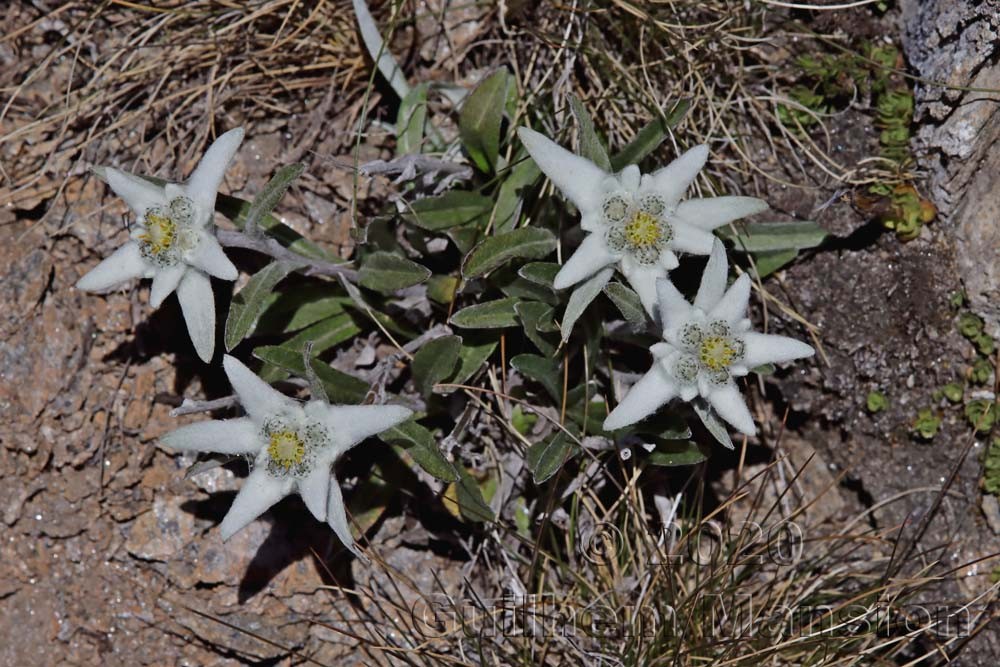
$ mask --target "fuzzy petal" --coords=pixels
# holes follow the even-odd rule
[[[275,414],[284,412],[295,405],[293,401],[276,390],[261,379],[237,359],[229,355],[223,355],[223,367],[233,389],[239,397],[240,403],[250,418],[259,424]]]
[[[80,290],[92,292],[103,292],[132,279],[142,277],[149,271],[150,267],[141,254],[138,244],[130,241],[126,243],[77,281],[76,286]]]
[[[186,258],[188,263],[210,275],[223,280],[234,281],[238,276],[238,271],[225,254],[217,239],[210,233],[206,232],[201,235],[197,246]]]
[[[802,358],[814,356],[815,351],[810,345],[789,337],[751,332],[744,334],[745,352],[744,358],[740,363],[751,369],[755,367],[770,363],[780,363]]]
[[[328,428],[334,435],[338,443],[337,455],[341,454],[368,437],[373,436],[397,425],[412,416],[412,411],[402,406],[394,405],[336,405],[327,407],[325,420]]]
[[[667,271],[660,263],[649,266],[643,265],[633,265],[628,272],[623,271],[628,281],[639,297],[646,311],[655,321],[658,317],[656,310],[658,306],[657,297],[657,281],[666,277]]]
[[[581,212],[585,213],[600,206],[603,192],[600,186],[609,175],[590,161],[563,148],[543,135],[525,127],[520,127],[517,132],[523,144],[538,166],[559,189]]]
[[[756,426],[736,383],[730,380],[724,386],[713,389],[705,398],[721,418],[746,435],[752,436],[756,434]]]
[[[684,223],[674,223],[673,228],[674,235],[671,242],[671,247],[677,251],[700,255],[707,255],[711,253],[716,238],[712,233]]]
[[[603,425],[604,430],[611,431],[625,427],[638,422],[652,414],[672,399],[677,396],[678,389],[672,378],[668,375],[660,363],[654,363],[653,367],[632,387],[624,398],[607,417]]]
[[[726,291],[719,302],[710,310],[709,315],[712,319],[722,319],[734,327],[740,320],[744,318],[747,310],[751,286],[751,280],[748,273],[744,273]]]
[[[157,309],[168,296],[177,289],[179,283],[187,270],[187,266],[181,262],[172,266],[166,267],[157,271],[153,278],[150,296],[150,304],[152,308]]]
[[[641,181],[641,173],[638,165],[628,165],[622,169],[618,176],[622,188],[628,192],[636,192],[639,188]]]
[[[617,256],[611,252],[607,245],[604,235],[600,232],[587,235],[572,256],[564,263],[555,277],[553,284],[555,289],[565,289],[588,278],[605,267],[617,261]]]
[[[327,521],[344,546],[361,559],[367,561],[367,559],[358,548],[351,532],[341,490],[337,482],[334,478],[329,488],[327,511]]]
[[[709,150],[707,145],[699,145],[689,150],[665,167],[650,175],[647,187],[656,192],[665,199],[669,208],[675,207],[687,189],[696,177],[708,158]]]
[[[177,287],[177,293],[191,341],[198,355],[205,363],[209,363],[213,357],[215,344],[215,312],[214,297],[209,278],[197,270],[186,270]]]
[[[260,430],[249,418],[206,421],[183,426],[161,437],[160,443],[170,448],[183,451],[212,452],[227,454],[246,454],[258,452],[264,444],[260,436]]]
[[[657,281],[656,286],[659,306],[660,320],[664,330],[676,327],[691,317],[692,306],[676,288],[670,280],[664,278]]]
[[[127,173],[112,167],[107,167],[98,172],[113,190],[140,218],[146,210],[155,206],[162,206],[166,200],[163,188],[132,174]]]
[[[217,192],[222,182],[225,172],[243,140],[244,132],[243,128],[235,128],[218,137],[208,149],[195,169],[184,188],[187,194],[201,209],[209,214],[209,221],[214,210]]]
[[[738,219],[766,211],[770,208],[765,201],[756,198],[737,196],[724,196],[720,197],[692,199],[682,202],[675,212],[674,217],[686,224],[708,231],[712,230]]]
[[[660,259],[660,263],[667,272],[671,271],[679,266],[679,261],[676,255],[670,250],[664,250],[661,254]]]
[[[594,209],[581,212],[580,228],[586,232],[596,232],[603,233],[606,228],[606,224],[603,216],[603,212],[599,209]]]
[[[325,465],[317,465],[298,485],[298,491],[308,509],[318,521],[326,521],[331,477],[329,467]]]
[[[694,307],[707,313],[713,309],[721,300],[726,290],[728,274],[728,264],[724,247],[720,241],[716,240],[711,250],[711,254],[703,272],[699,289],[694,301]]]
[[[267,472],[265,467],[257,467],[249,475],[220,526],[221,535],[223,540],[227,540],[238,531],[260,516],[275,504],[290,493],[294,482],[290,480],[285,480],[274,477]]]

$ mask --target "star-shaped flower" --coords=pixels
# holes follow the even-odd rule
[[[586,158],[571,153],[537,132],[521,126],[517,131],[523,143],[538,166],[581,213],[581,228],[588,233],[575,253],[563,264],[554,281],[555,289],[564,289],[582,281],[609,265],[615,264],[639,296],[647,312],[653,317],[656,300],[656,281],[678,265],[676,252],[706,255],[711,252],[714,238],[712,230],[739,218],[768,210],[766,202],[752,197],[729,196],[679,201],[705,163],[709,153],[707,145],[696,146],[667,166],[644,176],[636,165],[627,166],[617,174],[608,173]]]
[[[749,274],[744,273],[727,289],[728,266],[723,245],[716,239],[693,304],[688,302],[668,279],[660,279],[657,284],[664,340],[650,348],[655,360],[652,367],[630,390],[604,422],[604,430],[616,430],[635,423],[650,415],[674,398],[691,401],[700,396],[729,424],[749,436],[756,433],[754,422],[734,379],[748,374],[751,369],[765,364],[785,362],[814,355],[814,349],[809,345],[788,337],[758,333],[750,330],[751,323],[746,317],[751,286]]]
[[[328,522],[344,545],[355,550],[340,489],[331,473],[331,466],[341,455],[365,439],[397,425],[411,416],[412,412],[405,407],[392,405],[343,406],[330,404],[320,399],[303,404],[276,391],[235,358],[225,355],[223,361],[224,369],[247,415],[243,418],[202,422],[181,427],[163,436],[160,442],[171,448],[186,451],[254,455],[253,468],[220,526],[222,538],[227,539],[289,494],[297,491],[316,520]]]
[[[215,306],[209,276],[231,281],[238,277],[238,271],[226,256],[215,237],[213,223],[216,196],[226,169],[243,139],[244,131],[239,127],[222,135],[211,145],[186,183],[157,185],[137,176],[109,167],[94,170],[135,213],[137,222],[130,232],[131,239],[79,280],[75,286],[84,291],[104,292],[134,278],[153,278],[149,302],[157,309],[166,297],[176,290],[191,340],[200,358],[208,363],[214,354],[215,336]]]

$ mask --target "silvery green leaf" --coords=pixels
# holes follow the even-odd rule
[[[459,118],[459,130],[462,143],[474,165],[482,172],[489,173],[496,167],[499,153],[500,130],[511,78],[505,68],[501,68],[491,74],[480,83],[464,101]]]
[[[270,214],[294,181],[301,175],[306,167],[302,162],[280,168],[275,174],[254,198],[244,220],[244,230],[247,235],[253,237],[259,237],[259,228],[264,217]]]
[[[527,450],[526,461],[536,484],[542,484],[555,475],[570,457],[574,450],[574,443],[564,432],[560,431],[545,439],[535,443]]]
[[[555,276],[560,271],[560,265],[552,262],[531,262],[524,265],[519,269],[518,273],[522,278],[553,290],[553,283]]]
[[[324,386],[318,376],[313,364],[314,360],[313,353],[313,345],[310,341],[304,347],[302,352],[303,364],[305,378],[309,383],[312,400],[321,400],[326,403],[330,403]]]
[[[657,115],[637,133],[636,137],[623,149],[610,159],[613,171],[619,171],[630,164],[637,164],[643,159],[657,149],[664,140],[669,136],[669,132],[681,122],[692,105],[689,100],[680,100],[663,116]]]
[[[415,154],[421,152],[427,115],[427,95],[429,84],[425,82],[413,87],[409,93],[402,99],[398,112],[395,129],[397,142],[396,151],[398,155]]]
[[[459,479],[454,467],[443,455],[437,445],[435,439],[429,430],[411,419],[380,433],[378,437],[388,444],[399,446],[405,450],[421,468],[436,478],[448,482],[453,482]]]
[[[227,351],[231,350],[251,332],[268,304],[267,300],[276,284],[294,270],[302,267],[306,264],[282,260],[271,263],[252,276],[243,289],[233,297],[225,329],[225,343]]]
[[[380,72],[392,88],[401,99],[406,98],[409,92],[409,86],[402,71],[389,51],[384,41],[365,0],[352,0],[353,8],[357,17],[363,43],[371,56]]]
[[[818,246],[828,237],[828,233],[816,223],[811,221],[790,221],[786,222],[771,222],[747,223],[739,225],[739,231],[735,234],[730,227],[718,228],[719,235],[724,239],[733,241],[735,250],[757,253],[764,252],[807,249]]]
[[[366,256],[359,269],[358,281],[363,287],[384,293],[389,293],[425,282],[431,275],[431,271],[425,267],[397,254],[384,251],[377,251]]]
[[[616,306],[628,322],[636,329],[644,328],[649,320],[638,296],[634,291],[621,283],[615,281],[607,284],[604,288],[604,292]]]
[[[335,346],[352,338],[361,331],[354,318],[345,311],[320,321],[302,330],[280,346],[293,351],[303,350],[307,344],[311,343],[315,354],[317,355]]]
[[[464,468],[458,467],[459,478],[456,483],[456,495],[461,516],[469,520],[479,522],[492,522],[495,517],[493,512],[483,498],[482,492],[475,480]]]
[[[508,297],[503,299],[477,304],[464,308],[453,315],[450,322],[456,326],[477,329],[500,328],[516,326],[518,322],[515,308],[520,299]]]
[[[458,190],[452,190],[440,196],[420,199],[413,201],[404,217],[408,222],[428,231],[439,231],[468,224],[480,219],[484,219],[490,214],[493,204],[491,199],[477,193]]]
[[[328,285],[318,285],[272,294],[276,297],[259,319],[256,329],[257,333],[293,333],[327,318],[344,313],[344,304],[350,301],[348,297],[330,294]]]
[[[536,227],[523,227],[518,229],[488,237],[475,247],[465,260],[463,267],[463,276],[468,279],[484,275],[513,259],[520,258],[537,259],[548,255],[555,249],[557,241],[553,234],[547,229]]]
[[[612,172],[611,163],[606,148],[597,134],[591,117],[576,95],[569,94],[569,103],[580,129],[580,141],[579,154],[588,159],[606,172]]]
[[[536,301],[523,301],[516,305],[515,309],[524,327],[525,334],[545,356],[554,354],[556,347],[543,337],[538,327],[543,321],[551,321],[554,313],[553,307]]]
[[[782,268],[794,260],[798,255],[799,251],[795,249],[760,252],[754,254],[754,262],[758,278],[762,279]]]
[[[494,216],[494,228],[497,233],[508,231],[517,227],[524,199],[522,192],[533,185],[541,174],[535,162],[522,149],[515,157],[501,186],[498,193]]]
[[[726,427],[719,419],[711,408],[706,405],[702,405],[700,401],[696,401],[691,404],[696,413],[706,428],[717,441],[728,449],[734,449],[734,445]]]
[[[562,335],[562,340],[567,341],[571,335],[573,327],[586,308],[602,290],[614,273],[614,266],[603,269],[577,287],[571,294],[561,323]]]
[[[432,393],[434,385],[452,376],[456,370],[459,360],[459,354],[462,348],[462,337],[453,335],[447,335],[428,341],[415,353],[411,363],[411,371],[416,389],[426,398]]]
[[[667,441],[657,445],[655,449],[645,458],[650,464],[669,467],[693,465],[707,460],[708,454],[705,448],[692,441]]]
[[[334,404],[358,404],[364,400],[369,388],[368,384],[358,378],[333,368],[324,363],[318,363],[313,361],[313,369],[323,386],[329,401]],[[301,352],[278,346],[260,346],[253,351],[253,356],[275,367],[281,368],[298,376],[304,378],[306,373]]]
[[[463,341],[463,346],[459,354],[459,367],[455,374],[453,382],[457,384],[463,384],[477,373],[486,361],[493,353],[498,345],[497,341],[493,339],[484,339],[479,336],[478,341],[475,336],[464,336]]]
[[[519,354],[510,360],[511,366],[524,376],[540,383],[556,401],[561,400],[562,396],[560,365],[550,358],[532,354]]]

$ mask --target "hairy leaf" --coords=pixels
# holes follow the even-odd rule
[[[663,116],[658,115],[638,132],[635,138],[618,153],[610,158],[613,171],[618,171],[631,164],[636,164],[657,149],[660,145],[669,135],[670,130],[677,126],[687,113],[691,105],[690,100],[680,100]]]
[[[738,233],[734,233],[729,227],[719,228],[718,233],[722,238],[733,241],[735,250],[758,253],[763,252],[807,249],[818,246],[828,237],[828,233],[816,223],[811,221],[790,221],[788,222],[766,222],[740,224]]]
[[[322,383],[330,402],[334,404],[357,404],[362,402],[366,397],[369,387],[367,383],[353,376],[335,369],[324,363],[313,362],[313,368],[317,376]],[[263,346],[255,349],[252,354],[257,358],[267,363],[284,369],[304,379],[306,375],[302,353],[279,346]]]
[[[290,273],[306,264],[288,261],[274,261],[252,276],[243,289],[233,297],[225,329],[225,344],[227,351],[231,350],[252,332],[260,316],[268,305],[268,298],[276,284]]]
[[[580,139],[579,154],[588,159],[606,172],[612,172],[611,163],[606,148],[597,134],[591,116],[576,95],[571,94],[569,98],[570,106],[580,128]]]
[[[505,298],[498,300],[477,304],[464,308],[453,315],[450,322],[455,325],[463,328],[484,329],[515,326],[518,324],[515,308],[520,299],[514,298]]]
[[[551,253],[556,248],[556,238],[548,229],[535,227],[524,227],[486,238],[466,257],[463,268],[463,274],[466,279],[481,276],[516,258],[538,259]]]
[[[301,163],[281,167],[256,196],[247,212],[244,223],[244,229],[249,236],[257,236],[259,227],[264,217],[270,214],[290,186],[301,174],[305,170],[305,165]]]
[[[452,190],[440,196],[419,199],[411,203],[409,210],[404,216],[411,223],[427,231],[439,231],[471,223],[479,219],[485,219],[491,211],[493,204],[492,199],[477,193],[459,190]]]
[[[520,354],[510,360],[511,365],[524,376],[540,383],[557,402],[561,401],[562,395],[562,387],[560,367],[559,363],[550,358],[532,354]]]
[[[429,84],[425,82],[414,86],[402,100],[398,112],[395,130],[397,141],[396,151],[398,155],[417,154],[421,152],[427,113],[427,95]]]
[[[565,432],[560,431],[545,439],[535,443],[527,450],[526,461],[536,484],[542,484],[554,476],[570,457],[573,453],[575,448],[573,442]]]
[[[449,335],[433,339],[424,344],[414,355],[411,365],[411,369],[415,387],[425,398],[431,394],[435,384],[452,376],[456,370],[462,345],[462,337],[453,335]]]
[[[506,101],[511,80],[506,68],[501,68],[486,77],[469,95],[464,101],[459,117],[459,128],[462,144],[473,163],[481,172],[488,173],[495,168],[499,154],[500,130]]]
[[[430,431],[411,419],[379,434],[379,438],[388,444],[402,447],[411,458],[423,469],[436,478],[448,482],[454,482],[459,478],[454,466],[443,455],[437,445],[436,440]]]
[[[596,274],[592,277],[575,288],[570,297],[561,323],[562,337],[563,341],[567,341],[571,335],[573,327],[586,308],[603,289],[615,271],[614,267],[607,267]]]
[[[388,293],[422,283],[430,277],[431,271],[425,267],[410,260],[390,252],[382,251],[376,251],[366,257],[361,265],[358,276],[359,282],[363,287],[384,293]]]

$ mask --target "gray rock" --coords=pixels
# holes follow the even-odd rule
[[[992,333],[1000,333],[1000,187],[996,186],[1000,165],[1000,115],[999,94],[980,89],[1000,89],[1000,1],[904,0],[901,4],[903,19],[903,44],[909,62],[923,80],[944,84],[916,83],[916,120],[920,125],[916,147],[930,173],[930,195],[939,208],[948,234],[954,238],[958,268],[973,308],[984,316]]]

